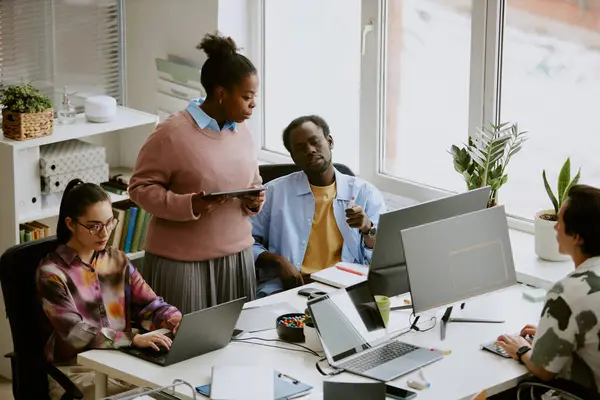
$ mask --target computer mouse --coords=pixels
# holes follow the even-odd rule
[[[297,292],[299,295],[308,297],[309,296],[313,293],[318,292],[320,292],[320,290],[315,288],[302,288]]]

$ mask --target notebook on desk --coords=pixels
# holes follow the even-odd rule
[[[311,274],[311,279],[337,288],[345,288],[356,284],[366,280],[368,272],[368,266],[351,263],[341,262],[333,266]]]

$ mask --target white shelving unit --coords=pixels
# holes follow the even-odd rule
[[[73,139],[78,139],[106,147],[107,162],[111,168],[122,167],[133,168],[140,149],[158,122],[158,116],[124,107],[118,107],[116,118],[112,122],[102,123],[87,122],[83,114],[78,115],[73,125],[61,125],[55,124],[53,133],[45,137],[23,141],[15,141],[0,135],[0,253],[19,243],[19,224],[36,220],[46,220],[53,231],[59,211],[59,203],[54,202],[45,207],[40,194],[39,151],[41,146]],[[0,317],[0,355],[12,351],[12,340],[8,322],[3,313]],[[0,375],[10,378],[10,365],[6,359],[0,357]],[[127,199],[127,195],[110,194],[112,202]],[[143,258],[144,251],[128,254],[131,260]],[[0,310],[4,310],[3,297],[0,304]]]

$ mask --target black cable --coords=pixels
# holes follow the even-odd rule
[[[343,372],[345,370],[341,369],[338,369],[334,367],[331,367],[335,369],[334,370],[333,372],[325,373],[321,368],[319,364],[321,362],[327,359],[328,358],[324,357],[317,361],[315,365],[319,373],[324,376],[332,376],[337,375]]]
[[[418,332],[426,332],[432,329],[436,326],[437,322],[437,317],[433,316],[428,320],[421,323],[421,324],[433,321],[433,325],[429,328],[425,329],[420,328],[417,324],[413,324],[412,320],[411,319],[416,317],[414,311],[409,315],[409,322],[411,326],[411,328]]]
[[[315,351],[306,346],[297,343],[286,341],[279,339],[270,339],[255,337],[247,337],[249,338],[232,339],[232,341],[238,341],[242,342],[252,340],[257,340],[269,342],[280,342],[300,347],[305,350],[303,350],[290,348],[288,347],[269,345],[261,343],[247,342],[251,344],[262,345],[267,347],[271,347],[306,353],[319,357],[321,356]]]

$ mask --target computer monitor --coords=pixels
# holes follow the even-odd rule
[[[446,324],[450,322],[504,322],[479,319],[449,319],[453,304],[459,303],[469,298],[517,284],[517,281],[504,206],[494,207],[402,230],[400,235],[405,257],[414,314],[449,305],[441,322],[442,340],[445,336]]]
[[[368,275],[368,279],[372,292],[376,295],[382,295],[390,297],[409,292],[405,262],[405,258],[402,243],[399,239],[400,231],[407,228],[417,226],[486,208],[491,190],[489,186],[435,200],[421,203],[408,207],[382,214],[378,223],[376,241],[373,251]]]

